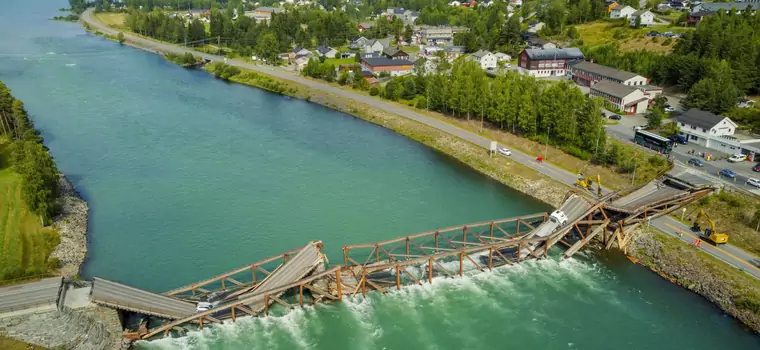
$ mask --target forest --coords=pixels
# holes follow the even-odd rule
[[[23,102],[13,97],[9,88],[0,81],[0,137],[11,144],[10,159],[5,159],[22,178],[22,196],[31,211],[37,214],[47,223],[58,210],[55,203],[58,193],[59,172],[47,148],[43,143],[43,139],[25,110]]]
[[[694,31],[686,32],[675,46],[672,53],[662,54],[644,51],[628,52],[620,52],[615,46],[609,45],[592,48],[583,48],[587,59],[592,59],[597,63],[635,72],[651,78],[655,84],[667,86],[676,86],[688,93],[683,105],[689,108],[698,108],[717,113],[730,113],[738,98],[748,94],[755,95],[760,94],[760,18],[749,11],[738,15],[733,12],[720,11],[716,14],[704,18]],[[760,116],[743,116],[746,124],[758,124]]]

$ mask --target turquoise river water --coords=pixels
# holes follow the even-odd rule
[[[86,277],[97,276],[160,292],[320,239],[335,262],[343,244],[370,242],[447,226],[544,211],[548,207],[508,189],[423,146],[384,129],[319,106],[247,87],[223,83],[202,72],[185,70],[164,61],[161,57],[90,35],[77,24],[49,21],[67,1],[5,0],[0,13],[0,76],[24,102],[44,136],[62,172],[69,176],[91,205],[89,253],[83,273]],[[182,338],[139,343],[145,349],[649,349],[760,349],[759,339],[710,304],[613,253],[596,256],[581,254],[567,262],[552,259],[412,288],[382,296],[370,294],[367,299],[351,298],[337,305],[311,307],[269,317],[241,320],[237,324],[209,327]]]

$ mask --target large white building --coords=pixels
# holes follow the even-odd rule
[[[647,10],[640,10],[635,12],[631,15],[629,19],[630,22],[630,26],[635,26],[637,17],[640,22],[639,22],[641,26],[645,26],[647,27],[652,25],[656,23],[654,18],[654,14]]]
[[[591,86],[589,95],[601,97],[610,105],[614,108],[628,114],[646,113],[649,99],[645,96],[644,92],[634,87],[621,84],[607,80],[603,80]]]
[[[617,5],[617,6],[613,8],[610,12],[610,18],[614,19],[623,18],[628,18],[636,11],[633,7],[625,5]]]
[[[494,69],[497,67],[497,59],[495,55],[489,51],[479,50],[471,55],[472,59],[478,62],[483,70]]]
[[[606,80],[629,86],[644,86],[650,82],[647,78],[634,73],[621,70],[610,67],[597,64],[592,62],[582,61],[570,66],[570,70],[573,80],[580,85],[587,86],[591,86],[600,81]]]

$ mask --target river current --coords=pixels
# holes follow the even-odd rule
[[[188,71],[168,63],[160,57],[85,33],[79,24],[49,21],[66,0],[9,0],[0,14],[0,78],[24,101],[59,166],[90,204],[89,254],[82,273],[86,277],[98,276],[159,293],[305,244],[312,240],[323,240],[330,260],[340,261],[340,247],[345,244],[371,242],[447,226],[541,212],[550,208],[488,179],[445,156],[382,128],[314,104],[216,80],[202,71]],[[598,255],[582,253],[570,260],[550,259],[410,288],[384,295],[371,294],[332,305],[320,305],[262,318],[242,318],[237,324],[208,327],[187,337],[139,343],[139,349],[568,349],[760,349],[759,339],[712,305],[612,252]]]

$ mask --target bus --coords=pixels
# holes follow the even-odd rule
[[[637,144],[642,146],[665,154],[669,154],[672,150],[674,145],[674,141],[665,137],[643,130],[635,130],[634,142]]]

